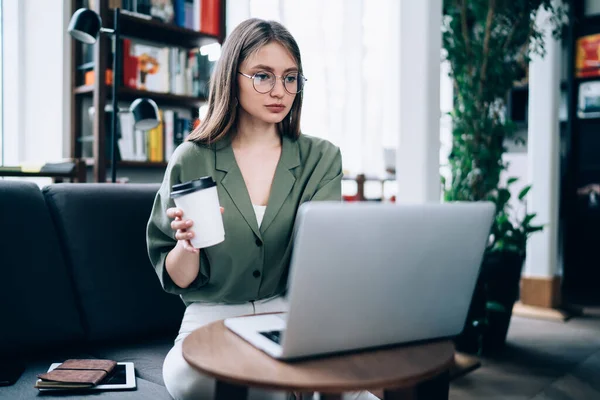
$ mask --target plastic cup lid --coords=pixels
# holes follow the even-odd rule
[[[172,188],[170,196],[172,198],[178,197],[201,190],[217,186],[214,180],[211,176],[201,177],[201,178],[178,184],[174,185]]]

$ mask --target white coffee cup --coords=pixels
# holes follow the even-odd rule
[[[176,207],[183,211],[183,220],[192,220],[193,224],[190,230],[194,232],[194,236],[190,241],[195,248],[203,248],[215,245],[224,241],[224,229],[222,216],[220,211],[220,207],[216,184],[212,177],[208,176],[187,182],[179,184],[173,186],[170,196],[174,200]]]

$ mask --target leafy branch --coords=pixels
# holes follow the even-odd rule
[[[489,4],[486,18],[485,27],[485,33],[483,41],[483,48],[482,52],[483,56],[483,61],[480,72],[479,85],[479,91],[478,96],[482,102],[483,101],[482,97],[483,91],[483,86],[486,80],[486,74],[488,62],[490,54],[490,46],[489,46],[492,28],[493,19],[494,15],[495,4],[495,0],[489,0]]]
[[[494,251],[502,249],[519,252],[525,251],[527,237],[542,228],[533,224],[534,215],[526,215],[521,218],[512,217],[509,205],[510,193],[508,186],[514,184],[512,180],[505,186],[500,186],[500,174],[507,168],[502,156],[506,152],[505,141],[511,138],[516,125],[504,116],[505,100],[514,83],[526,77],[528,63],[532,53],[543,54],[543,30],[535,23],[537,14],[542,9],[550,11],[553,33],[562,32],[560,24],[565,24],[566,9],[555,5],[554,0],[444,0],[443,44],[451,69],[451,75],[455,92],[455,107],[451,114],[453,125],[452,149],[449,158],[450,176],[443,180],[445,199],[449,201],[471,201],[490,200],[496,202],[497,212],[492,234],[493,241],[489,250]],[[524,202],[529,186],[527,190],[519,194],[519,201]]]

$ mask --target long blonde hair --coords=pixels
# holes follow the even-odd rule
[[[210,82],[210,89],[208,101],[208,111],[203,121],[190,133],[187,140],[205,144],[215,143],[227,137],[234,130],[238,115],[238,103],[237,99],[238,89],[237,81],[239,66],[247,58],[256,52],[262,47],[272,42],[279,43],[289,52],[296,62],[300,75],[302,71],[301,57],[298,45],[288,30],[278,22],[253,18],[246,20],[237,26],[226,40],[223,47],[221,56],[216,66],[213,77]],[[302,103],[302,92],[299,92],[296,96],[289,113],[278,125],[279,133],[295,139],[300,135],[300,119]]]

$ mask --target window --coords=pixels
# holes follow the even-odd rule
[[[21,162],[19,142],[23,137],[18,133],[23,131],[21,122],[21,104],[23,97],[22,85],[24,70],[23,32],[18,28],[23,28],[21,21],[25,2],[9,1],[0,0],[1,8],[0,28],[1,36],[0,44],[1,48],[0,55],[0,82],[1,86],[0,93],[0,114],[1,118],[0,131],[1,144],[0,161],[3,165],[17,165]]]
[[[280,21],[288,28],[297,41],[301,51],[304,73],[308,80],[304,93],[302,120],[302,133],[327,139],[341,148],[344,171],[350,175],[363,173],[370,176],[385,176],[386,170],[395,168],[395,155],[393,151],[397,146],[400,124],[397,111],[400,106],[400,59],[398,49],[400,45],[400,30],[398,24],[400,12],[400,1],[394,0],[325,0],[247,0],[249,4],[249,16]],[[446,164],[451,135],[451,126],[447,112],[452,109],[452,83],[448,75],[448,67],[442,64],[441,87],[441,105],[444,115],[440,122],[440,133],[443,144],[440,153],[441,164]],[[374,181],[364,186],[368,198],[378,198],[383,193],[386,199],[396,192],[396,182],[387,182],[383,185]],[[345,181],[348,187],[353,182]]]
[[[392,118],[386,118],[398,103],[398,92],[388,80],[395,75],[389,70],[393,52],[389,52],[390,40],[397,40],[397,36],[388,35],[389,40],[384,41],[380,38],[394,26],[394,0],[383,0],[375,2],[365,0],[348,2],[341,0],[306,0],[299,2],[284,0],[250,0],[250,17],[281,21],[295,37],[301,50],[304,72],[308,80],[304,94],[302,130],[309,135],[322,137],[341,147],[344,160],[344,169],[349,173],[383,174],[384,170],[383,156],[386,142],[396,143],[396,121]]]

